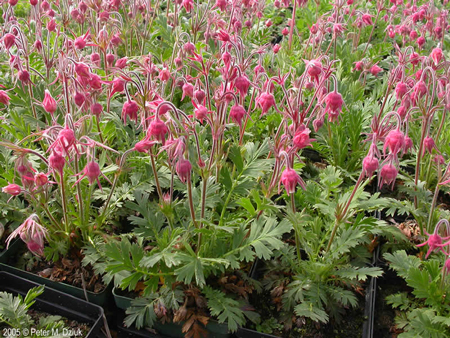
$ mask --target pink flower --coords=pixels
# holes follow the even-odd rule
[[[137,103],[133,100],[129,100],[124,103],[122,111],[122,119],[125,125],[127,117],[131,120],[135,121],[137,124],[138,116],[137,112],[139,111],[139,107]]]
[[[393,187],[394,186],[396,177],[397,177],[398,171],[395,166],[391,163],[388,163],[383,166],[380,173],[381,178],[380,183],[380,188],[385,184],[391,185]]]
[[[250,86],[250,82],[247,77],[246,75],[241,75],[237,77],[234,82],[234,85],[238,90],[242,96],[246,95]]]
[[[51,31],[55,31],[56,27],[56,22],[52,17],[52,19],[48,21],[46,26],[48,30],[48,31],[53,32]]]
[[[57,109],[57,104],[55,100],[51,95],[49,91],[46,88],[45,92],[44,97],[42,104],[46,112],[50,113],[53,116]]]
[[[177,162],[176,166],[176,170],[177,174],[182,182],[185,183],[189,180],[190,180],[191,174],[192,166],[189,160],[185,159],[181,159]]]
[[[20,81],[24,84],[28,84],[30,81],[30,75],[28,71],[26,70],[22,70],[18,72],[18,77]]]
[[[363,160],[363,170],[366,177],[371,177],[376,170],[378,170],[379,166],[379,162],[377,158],[375,156],[371,155],[367,155]]]
[[[99,103],[95,103],[91,105],[91,113],[96,116],[99,117],[100,115],[103,111],[103,106]]]
[[[4,35],[2,39],[6,49],[9,50],[15,43],[15,36],[13,34],[9,33],[8,33]]]
[[[202,104],[206,97],[206,93],[202,90],[198,90],[194,91],[194,96],[199,104]]]
[[[49,156],[48,160],[50,168],[59,172],[60,173],[62,173],[65,163],[65,159],[64,158],[59,152],[55,151],[54,150],[50,156]]]
[[[401,99],[407,93],[408,89],[407,85],[403,82],[399,82],[396,87],[395,90],[397,99]]]
[[[296,187],[298,183],[303,189],[307,189],[305,184],[301,178],[295,170],[288,168],[286,168],[283,172],[281,176],[281,182],[284,186],[288,195],[295,193]]]
[[[128,58],[127,57],[123,57],[123,58],[118,59],[115,64],[115,68],[116,67],[120,69],[124,69],[127,65]]]
[[[110,96],[111,97],[116,93],[121,93],[124,91],[125,87],[125,81],[119,78],[117,78],[113,80],[112,83],[113,84],[112,89]]]
[[[158,118],[157,118],[151,122],[147,130],[148,137],[150,137],[154,138],[159,141],[164,145],[165,143],[165,136],[168,132],[169,131],[167,127],[163,121]]]
[[[61,146],[64,153],[64,154],[68,154],[68,152],[72,147],[76,149],[76,139],[74,131],[66,126],[66,127],[62,129],[59,133],[57,138],[53,144],[49,147],[49,150],[54,148],[58,146]]]
[[[184,44],[183,48],[185,52],[191,55],[193,55],[195,51],[195,45],[193,44],[194,43],[188,42]]]
[[[75,45],[76,49],[81,49],[85,48],[86,44],[86,41],[84,36],[80,36],[82,37],[77,37],[74,42],[74,47]]]
[[[194,86],[191,84],[187,82],[183,85],[182,90],[182,101],[185,97],[189,97],[192,98],[194,95]]]
[[[281,32],[283,36],[287,36],[289,33],[289,28],[285,27],[281,30],[283,31]]]
[[[144,153],[148,152],[151,148],[156,142],[154,141],[150,141],[145,139],[141,141],[140,141],[135,144],[134,149],[135,150],[139,152]]]
[[[432,137],[428,136],[424,139],[423,144],[423,152],[424,154],[426,150],[427,151],[431,154],[433,149],[437,149],[436,146],[436,145]]]
[[[159,73],[159,76],[158,76],[161,81],[165,82],[169,80],[170,79],[170,75],[171,75],[169,70],[167,68],[163,68]]]
[[[430,56],[434,62],[436,66],[438,65],[441,60],[443,56],[443,52],[442,52],[441,48],[434,48],[431,53]]]
[[[202,105],[198,105],[194,111],[196,119],[198,119],[202,124],[203,122],[203,121],[207,116],[208,113],[208,109],[206,107]]]
[[[329,122],[336,121],[341,111],[344,102],[343,101],[341,94],[335,91],[331,91],[325,98],[325,103],[326,105],[325,112],[328,112],[329,116]]]
[[[450,255],[442,248],[450,244],[450,242],[443,244],[442,243],[442,242],[450,239],[450,236],[444,238],[439,235],[439,229],[441,225],[441,224],[445,224],[447,227],[447,231],[449,228],[449,224],[447,220],[445,219],[441,219],[436,225],[433,233],[429,234],[425,231],[424,231],[428,238],[424,243],[417,245],[417,247],[421,247],[426,245],[430,246],[425,257],[427,259],[430,254],[434,251],[440,251],[444,253],[446,255]]]
[[[355,66],[354,70],[358,71],[362,71],[363,69],[363,65],[364,65],[362,61],[357,61],[356,63],[355,61]]]
[[[75,185],[79,183],[83,178],[87,177],[90,185],[92,185],[96,180],[101,190],[101,188],[102,188],[99,180],[99,176],[102,175],[99,165],[94,161],[90,161],[92,162],[88,162],[82,172],[76,175],[83,175],[73,184]]]
[[[232,120],[234,122],[240,126],[242,125],[242,120],[246,113],[245,109],[240,105],[236,104],[230,109],[230,117]]]
[[[424,37],[422,36],[421,36],[417,38],[416,42],[420,49],[421,48],[422,48],[426,41]]]
[[[398,129],[395,129],[390,131],[388,135],[386,136],[385,143],[383,148],[383,152],[385,152],[388,147],[389,151],[393,154],[398,154],[399,150],[403,148],[405,140],[404,134]]]
[[[0,103],[4,104],[5,105],[9,105],[10,98],[7,93],[8,92],[6,92],[2,90],[0,90]]]
[[[274,106],[275,106],[275,99],[272,93],[264,92],[256,99],[256,103],[260,106],[262,111],[261,116],[266,114],[271,107]]]
[[[374,64],[376,65],[373,65],[370,69],[371,74],[375,76],[377,76],[379,72],[380,73],[382,71],[382,67],[381,69],[378,65]]]
[[[5,193],[9,194],[13,196],[18,196],[22,191],[21,187],[19,185],[15,184],[8,184],[8,185],[2,188],[2,192]]]
[[[190,13],[191,9],[192,11],[193,5],[193,0],[183,0],[182,3],[182,4],[185,9],[187,13]]]
[[[309,146],[312,146],[311,142],[315,140],[309,137],[311,130],[304,125],[301,125],[297,130],[293,138],[293,142],[294,146],[298,149],[302,149]]]
[[[9,247],[11,240],[18,236],[26,243],[29,249],[33,254],[38,255],[43,255],[44,241],[48,233],[46,229],[41,225],[37,223],[38,217],[36,214],[32,214],[15,230],[10,234],[6,241],[7,247]]]
[[[43,173],[36,173],[36,174],[34,177],[34,181],[37,187],[41,187],[47,184],[49,181],[47,174]]]
[[[362,15],[362,19],[363,23],[367,26],[371,26],[373,25],[372,16],[372,15],[366,13]]]

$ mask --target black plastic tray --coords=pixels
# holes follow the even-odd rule
[[[54,315],[59,315],[83,323],[88,323],[91,327],[91,329],[85,338],[95,338],[103,324],[103,309],[96,305],[82,300],[72,296],[53,289],[46,286],[42,295],[36,298],[33,308]],[[8,292],[17,295],[17,293],[24,296],[31,288],[41,285],[6,272],[0,272],[0,291]]]

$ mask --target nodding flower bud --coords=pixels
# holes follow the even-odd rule
[[[4,104],[5,105],[9,105],[10,98],[7,93],[8,92],[6,92],[2,90],[0,90],[0,103]]]
[[[195,113],[195,117],[203,123],[203,120],[206,118],[208,111],[206,107],[202,105],[198,105],[194,112]]]
[[[245,109],[240,105],[236,104],[230,109],[230,117],[234,123],[238,124],[240,127],[242,124],[242,120],[246,113]]]
[[[237,88],[239,92],[242,96],[246,95],[250,86],[250,82],[247,77],[246,75],[241,75],[237,77],[234,82],[234,86]]]
[[[145,139],[141,141],[140,141],[135,144],[134,149],[135,150],[142,153],[148,152],[155,143],[154,141],[150,141]]]
[[[363,164],[363,171],[365,176],[367,177],[371,177],[374,171],[375,172],[379,167],[379,163],[378,159],[374,156],[369,154],[369,155],[364,158],[363,161],[362,166]]]
[[[376,65],[373,65],[370,69],[371,74],[375,76],[377,76],[379,72],[380,73],[382,71],[382,67],[381,69],[378,65],[374,64]]]
[[[202,104],[206,97],[206,93],[202,90],[198,90],[194,91],[194,96],[199,104]]]
[[[396,168],[392,163],[388,163],[383,166],[380,173],[381,180],[380,181],[380,188],[385,184],[391,185],[391,189],[394,186],[396,178],[398,174],[398,170]]]
[[[89,66],[81,62],[79,62],[75,65],[74,69],[76,74],[81,77],[84,78],[90,78],[91,75]]]
[[[60,173],[62,172],[65,164],[65,160],[64,158],[59,152],[53,151],[51,155],[49,156],[48,160],[50,168],[59,172]]]
[[[260,107],[262,111],[261,116],[266,114],[271,107],[274,106],[275,106],[275,99],[272,93],[264,92],[256,99],[256,102]]]
[[[283,172],[281,176],[281,182],[284,186],[288,195],[290,195],[295,192],[297,184],[298,184],[304,189],[306,189],[305,183],[303,181],[296,171],[292,169],[288,168],[286,168]]]
[[[45,90],[44,99],[42,103],[45,110],[47,112],[53,115],[57,109],[57,104],[55,100],[51,95],[49,91],[47,89]]]
[[[419,54],[415,52],[414,52],[410,54],[409,59],[412,65],[413,64],[415,67],[420,62],[420,58],[421,59]]]
[[[102,81],[100,77],[96,74],[91,74],[91,78],[89,80],[89,84],[91,88],[91,89],[96,90],[101,90],[102,88]]]
[[[148,137],[151,137],[159,141],[164,145],[165,143],[165,136],[168,132],[169,131],[167,127],[163,121],[158,118],[157,118],[151,122],[147,130]]]
[[[396,87],[395,90],[397,99],[402,99],[405,94],[407,93],[408,89],[407,85],[403,82],[399,82]]]
[[[414,30],[410,32],[410,39],[413,40],[417,39],[418,35],[418,33]]]
[[[76,92],[74,96],[74,101],[77,106],[80,107],[84,104],[86,100],[85,96],[81,93],[80,92]]]
[[[231,61],[231,54],[227,51],[225,51],[222,55],[222,59],[227,69],[230,65]]]
[[[403,133],[398,129],[394,129],[389,132],[385,139],[385,143],[383,148],[383,152],[385,152],[387,147],[388,148],[389,148],[390,153],[395,154],[397,154],[404,146],[405,138]]]
[[[372,16],[372,15],[365,13],[367,14],[363,14],[361,20],[362,18],[362,22],[367,26],[371,26],[373,25]]]
[[[96,116],[99,117],[100,115],[103,111],[103,106],[99,103],[95,103],[91,105],[91,113]]]
[[[74,45],[76,49],[80,49],[80,50],[84,48],[85,48],[86,44],[86,41],[84,37],[77,37],[74,42]]]
[[[194,95],[194,86],[191,84],[187,82],[183,84],[182,91],[182,100],[186,97],[192,98]]]
[[[195,45],[193,43],[189,42],[188,42],[184,44],[183,49],[187,54],[193,55],[195,51]]]
[[[362,61],[357,61],[356,63],[355,61],[355,66],[354,70],[358,71],[362,71],[363,69],[363,65],[364,65]]]
[[[38,255],[43,255],[44,240],[47,236],[47,230],[41,225],[37,223],[39,217],[35,214],[33,214],[25,220],[21,225],[10,234],[6,241],[7,247],[8,247],[12,239],[18,236],[22,239],[21,240],[27,244],[28,248],[33,254]]]
[[[403,105],[402,105],[398,108],[397,112],[402,119],[404,119],[407,113],[407,108]]]
[[[118,59],[115,63],[115,67],[119,68],[120,69],[124,69],[127,65],[128,58],[126,57],[125,57]]]
[[[328,112],[330,122],[335,121],[336,121],[341,111],[344,102],[343,101],[341,94],[335,91],[331,91],[325,98],[325,105],[326,103],[325,111]]]
[[[109,52],[106,56],[106,61],[108,65],[108,66],[112,66],[114,63],[115,59],[115,55],[110,53]]]
[[[427,90],[427,87],[424,81],[423,80],[419,80],[416,84],[413,89],[413,93],[412,93],[411,97],[413,100],[413,101],[417,102],[418,99],[426,94]]]
[[[122,111],[122,119],[125,125],[126,123],[127,116],[131,120],[135,121],[137,123],[138,116],[137,112],[139,111],[139,107],[137,103],[136,102],[132,100],[128,100],[128,101],[124,103]]]
[[[431,58],[434,62],[436,66],[438,65],[441,60],[443,56],[443,52],[442,52],[441,48],[434,48],[431,53],[430,56]]]
[[[73,130],[67,127],[66,127],[59,132],[57,140],[62,147],[65,153],[67,153],[70,147],[74,147],[76,142],[76,139],[75,134]]]
[[[120,33],[117,33],[113,35],[112,36],[110,41],[112,45],[116,47],[120,45],[123,42],[120,36]]]
[[[48,31],[51,32],[55,31],[56,27],[56,22],[52,17],[52,19],[48,21],[46,26]]]
[[[302,149],[309,146],[312,146],[311,142],[315,140],[309,137],[311,130],[304,125],[301,125],[297,130],[293,138],[293,145],[298,149]]]
[[[110,96],[111,97],[116,93],[120,93],[124,91],[125,87],[125,83],[122,79],[118,78],[117,78],[112,81],[113,84],[112,89]]]
[[[177,162],[176,166],[176,170],[177,174],[182,182],[185,183],[191,178],[191,174],[192,166],[189,160],[185,159],[181,159]]]
[[[88,163],[87,162],[86,166],[83,171],[84,171],[84,175],[88,178],[89,183],[92,184],[97,180],[101,173],[98,163],[94,162],[96,161],[92,161]]]
[[[37,187],[41,187],[45,185],[49,182],[48,177],[46,174],[42,173],[36,173],[36,175],[34,177],[34,181]]]
[[[21,187],[19,185],[15,184],[8,184],[8,185],[2,188],[2,192],[14,196],[18,196],[22,191]]]
[[[281,48],[282,47],[278,44],[276,44],[274,45],[272,51],[273,49],[274,54],[277,54]]]
[[[15,36],[13,34],[9,33],[8,33],[4,35],[2,40],[3,40],[4,45],[7,50],[9,50],[15,43]]]
[[[426,150],[427,151],[431,154],[433,149],[437,149],[436,146],[436,145],[432,137],[428,136],[424,139],[423,144],[423,152],[424,154]]]
[[[28,71],[24,69],[25,70],[20,70],[18,73],[18,79],[25,85],[29,83],[30,81],[30,75]]]
[[[281,32],[283,36],[287,36],[289,33],[289,29],[288,27],[284,27]]]
[[[420,49],[421,48],[422,48],[426,41],[424,37],[422,36],[421,36],[417,38],[416,42]]]
[[[100,55],[97,53],[92,53],[90,56],[90,58],[91,62],[98,66],[100,65]]]

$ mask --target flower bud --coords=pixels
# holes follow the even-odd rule
[[[50,113],[52,115],[56,112],[57,108],[57,104],[55,100],[51,95],[49,91],[46,89],[45,91],[44,98],[42,103],[44,108],[46,112]]]
[[[13,196],[16,196],[20,194],[22,190],[20,186],[16,184],[8,184],[8,185],[2,188],[2,192],[5,193],[9,194]]]
[[[186,180],[190,180],[192,167],[191,163],[186,159],[181,159],[177,162],[176,166],[176,170],[177,174],[182,182],[185,183],[188,181]]]

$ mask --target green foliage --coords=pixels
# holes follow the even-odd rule
[[[409,255],[403,250],[392,253],[387,253],[383,256],[389,263],[390,267],[397,272],[397,274],[405,280],[408,286],[412,288],[412,294],[402,293],[393,294],[387,297],[387,303],[394,308],[398,308],[401,312],[396,318],[396,325],[405,331],[398,336],[403,338],[414,337],[448,337],[450,333],[450,322],[448,319],[450,315],[450,303],[449,299],[450,289],[450,280],[447,275],[443,270],[445,256],[440,255],[440,259],[435,258],[425,261],[420,260],[418,257]]]

